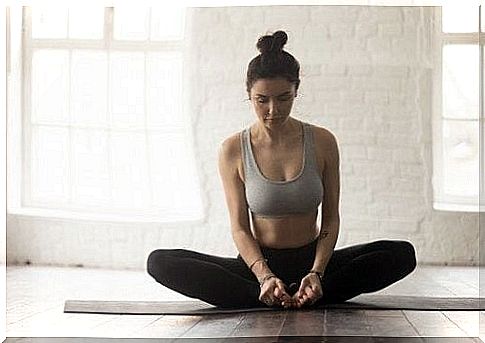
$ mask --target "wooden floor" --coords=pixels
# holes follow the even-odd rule
[[[360,342],[357,336],[370,337],[479,337],[479,321],[485,323],[485,312],[472,311],[346,310],[325,310],[287,311],[214,315],[207,316],[137,315],[63,314],[63,307],[65,299],[116,300],[193,300],[161,286],[143,271],[116,271],[99,269],[8,266],[7,271],[7,337],[119,337],[142,338],[172,338],[173,342],[191,340],[173,340],[173,338],[226,338],[227,342],[247,342],[266,341],[263,337],[328,336],[355,336],[352,342]],[[414,272],[404,279],[376,293],[382,294],[472,297],[479,297],[479,271],[477,267],[443,267],[419,266]],[[11,339],[6,342],[21,342],[25,340]],[[250,340],[249,337],[261,337],[261,340]],[[239,336],[242,340],[230,340]],[[456,339],[449,342],[460,342]]]

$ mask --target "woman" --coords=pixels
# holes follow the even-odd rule
[[[338,146],[334,135],[326,129],[300,121],[289,115],[299,86],[299,62],[282,48],[288,40],[285,32],[278,31],[258,39],[257,47],[261,53],[249,63],[246,83],[248,95],[258,118],[254,124],[224,141],[219,152],[219,169],[230,217],[232,236],[239,253],[236,258],[225,258],[182,249],[157,249],[150,254],[147,265],[148,273],[164,286],[183,294],[220,307],[253,307],[262,305],[292,308],[345,301],[362,293],[374,292],[390,285],[412,272],[416,266],[415,249],[409,241],[381,240],[334,250],[339,231],[339,201],[340,191]],[[316,222],[319,203],[323,203],[321,229]],[[254,224],[251,231],[249,213]]]

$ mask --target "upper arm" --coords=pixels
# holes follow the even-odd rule
[[[238,170],[238,163],[241,155],[239,143],[239,135],[236,134],[226,139],[220,146],[218,154],[218,168],[224,191],[227,206],[229,213],[232,233],[239,231],[244,231],[251,232],[246,198],[244,184],[239,175]]]
[[[324,161],[323,175],[322,175],[324,190],[322,210],[322,220],[339,220],[340,217],[339,212],[340,188],[340,160],[338,144],[335,136],[330,131],[326,131],[321,135],[324,142],[323,157]]]

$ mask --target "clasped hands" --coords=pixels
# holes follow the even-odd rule
[[[265,281],[261,288],[259,300],[269,306],[281,306],[285,308],[300,308],[305,305],[311,305],[321,298],[323,294],[320,280],[317,274],[313,273],[308,273],[301,281],[298,291],[292,296],[289,295],[286,290],[287,288],[283,281],[276,277],[273,277]]]

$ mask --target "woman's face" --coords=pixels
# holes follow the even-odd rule
[[[273,79],[259,79],[252,85],[250,97],[258,118],[264,125],[269,127],[281,125],[286,122],[290,114],[294,99],[296,95],[295,85],[283,78],[277,78]]]

